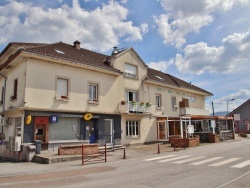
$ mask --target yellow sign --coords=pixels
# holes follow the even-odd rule
[[[90,113],[86,113],[83,117],[84,119],[88,121],[89,120],[92,118],[92,114]]]
[[[31,115],[28,115],[26,118],[26,124],[29,125],[30,124],[32,119]]]

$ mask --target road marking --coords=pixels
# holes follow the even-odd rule
[[[209,165],[209,166],[213,166],[216,167],[224,165],[238,160],[242,158],[231,158],[220,162]]]
[[[194,161],[200,159],[205,158],[205,156],[197,156],[199,157],[195,157],[188,159],[175,162],[172,163],[180,164],[189,162]]]
[[[198,165],[210,162],[216,160],[223,158],[224,157],[215,157],[213,158],[212,158],[200,161],[195,163],[191,163],[191,165]]]
[[[186,155],[188,156],[183,156],[177,157],[170,159],[162,160],[157,162],[166,162],[180,159],[190,157],[190,155]]]
[[[237,164],[233,166],[230,167],[237,168],[242,168],[246,166],[250,165],[250,160],[246,160],[248,161],[245,161],[241,163]]]
[[[144,161],[152,161],[160,159],[168,158],[176,156],[177,155],[167,155],[169,156],[164,156],[153,158],[151,158],[143,160]]]

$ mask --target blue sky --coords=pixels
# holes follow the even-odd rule
[[[76,40],[80,41],[82,47],[109,55],[115,45],[119,48],[133,47],[148,66],[170,74],[200,87],[215,95],[206,100],[206,107],[211,111],[211,102],[214,102],[215,111],[227,111],[227,100],[236,99],[229,102],[229,112],[250,98],[250,10],[250,0],[142,0],[63,0],[0,0],[0,52],[10,42],[56,42],[61,41],[71,44]]]

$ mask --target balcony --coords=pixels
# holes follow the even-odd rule
[[[196,115],[209,116],[210,114],[209,115],[209,110],[199,108],[195,108],[188,107],[184,108],[180,108],[180,115]]]
[[[151,105],[148,103],[145,104],[141,102],[134,102],[130,101],[128,102],[122,101],[119,105],[119,112],[124,114],[125,113],[134,113],[143,114],[147,114],[151,113]]]

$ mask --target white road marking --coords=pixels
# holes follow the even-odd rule
[[[164,156],[153,158],[151,158],[143,160],[144,161],[152,161],[160,159],[168,158],[176,156],[177,155],[166,155],[168,156]]]
[[[169,159],[158,161],[159,162],[165,162],[172,161],[184,158],[190,157],[190,155],[186,155],[188,156],[182,156]]]
[[[245,161],[241,163],[237,164],[233,166],[230,167],[237,168],[242,168],[246,166],[250,165],[250,160],[246,160],[248,161]]]
[[[216,167],[224,165],[238,160],[242,158],[231,158],[220,162],[209,165],[209,166],[213,166]]]
[[[198,165],[210,162],[216,160],[223,158],[224,157],[214,157],[212,158],[200,161],[195,163],[191,163],[191,165]]]
[[[199,157],[195,157],[188,159],[175,162],[172,163],[180,164],[189,162],[194,161],[200,159],[205,158],[205,156],[197,156]]]

